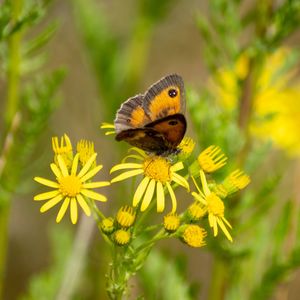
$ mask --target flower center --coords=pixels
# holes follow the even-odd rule
[[[165,158],[157,156],[153,156],[153,157],[146,158],[143,165],[144,172],[146,176],[157,181],[159,181],[163,183],[167,182],[171,180],[171,174],[170,170],[171,164]]]
[[[204,238],[205,238],[207,234],[205,230],[197,225],[188,225],[185,229],[183,233],[183,238],[184,240],[189,246],[194,247],[201,247],[205,245],[205,243]]]
[[[63,177],[59,179],[60,187],[60,192],[64,195],[70,197],[74,197],[80,193],[82,184],[80,180],[77,176],[73,175],[68,175],[70,176]]]
[[[212,192],[206,197],[208,212],[216,216],[220,217],[224,217],[224,211],[225,209],[223,201],[214,193]]]

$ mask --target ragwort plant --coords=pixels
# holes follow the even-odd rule
[[[55,222],[60,222],[69,208],[71,222],[76,225],[79,207],[88,217],[92,212],[100,232],[110,248],[112,259],[107,275],[107,293],[111,299],[121,299],[130,293],[128,281],[144,264],[152,249],[160,240],[174,238],[188,246],[199,248],[205,246],[207,235],[217,237],[220,230],[230,242],[234,241],[230,233],[232,226],[225,217],[225,205],[228,196],[246,187],[250,181],[249,177],[239,170],[234,170],[219,181],[214,180],[214,174],[227,163],[227,158],[218,146],[210,146],[199,154],[195,153],[195,142],[190,138],[184,138],[179,147],[179,153],[166,156],[160,156],[146,152],[137,148],[130,148],[129,153],[122,161],[111,168],[110,173],[119,173],[109,181],[96,182],[91,179],[103,168],[96,161],[97,154],[94,150],[93,142],[83,140],[78,143],[75,154],[69,136],[65,135],[59,141],[57,137],[53,137],[53,144],[54,157],[50,167],[54,175],[55,181],[35,176],[34,180],[52,190],[44,192],[35,196],[33,200],[46,202],[40,208],[42,214],[56,205],[60,206]],[[106,216],[96,202],[106,202],[107,198],[93,189],[107,186],[112,187],[119,182],[138,176],[141,180],[134,187],[131,196],[123,202],[115,214]],[[181,187],[186,190],[186,196],[191,204],[183,211],[177,211],[176,187]],[[165,214],[161,222],[153,224],[146,218],[155,211]],[[167,209],[166,199],[171,199],[171,208]],[[104,124],[105,129],[113,130],[113,125]]]

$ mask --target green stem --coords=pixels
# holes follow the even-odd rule
[[[14,116],[18,109],[19,103],[19,99],[20,71],[21,53],[20,49],[22,34],[19,30],[11,36],[8,41],[9,56],[7,78],[8,83],[7,92],[7,102],[5,115],[5,119],[7,126],[9,126]],[[22,7],[22,0],[11,0],[12,10],[12,21],[15,22],[17,21],[21,11]]]
[[[21,36],[21,32],[16,32],[8,39],[8,50],[9,56],[7,78],[7,99],[5,115],[4,115],[7,129],[11,126],[12,121],[18,110],[19,102],[20,66],[21,54],[20,56]],[[2,299],[3,295],[7,251],[8,239],[8,226],[11,203],[11,195],[2,191],[0,198],[0,299]],[[12,0],[11,4],[12,22],[16,22],[20,14],[22,7],[22,0]]]

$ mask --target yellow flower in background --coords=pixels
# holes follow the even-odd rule
[[[156,194],[157,204],[157,211],[162,212],[165,207],[165,193],[164,189],[166,189],[170,195],[172,202],[172,212],[175,212],[177,207],[177,203],[175,194],[171,185],[172,182],[184,187],[189,190],[189,185],[186,179],[176,172],[184,168],[183,162],[178,162],[172,165],[172,164],[167,158],[153,155],[147,155],[143,150],[135,149],[138,154],[133,157],[139,160],[139,163],[122,163],[115,166],[111,169],[111,173],[121,170],[128,170],[117,176],[111,180],[111,184],[132,177],[139,175],[143,175],[144,177],[138,186],[133,197],[133,206],[136,207],[141,203],[140,210],[145,211],[148,207],[152,199]]]
[[[86,163],[93,154],[95,153],[94,148],[94,144],[93,142],[82,139],[77,144],[77,153],[79,153],[79,160],[82,166],[86,164]],[[94,162],[94,166],[96,163],[96,159]]]
[[[291,50],[286,48],[280,48],[266,59],[256,84],[254,93],[253,106],[254,113],[250,126],[250,132],[254,135],[262,139],[269,139],[278,147],[285,150],[292,155],[300,155],[300,139],[298,134],[300,126],[300,80],[296,78],[296,69],[288,65],[293,54]],[[246,77],[249,71],[249,56],[244,53],[238,58],[234,68],[224,68],[219,70],[215,78],[211,83],[211,89],[216,97],[225,108],[232,109],[238,106],[237,102],[241,95],[240,85],[240,81]]]
[[[205,173],[200,169],[200,177],[203,191],[202,192],[194,180],[194,182],[197,189],[199,193],[193,192],[191,193],[197,201],[202,204],[208,215],[209,224],[212,228],[215,236],[217,236],[218,232],[218,226],[219,226],[227,238],[232,242],[232,238],[230,234],[225,225],[227,225],[230,229],[232,228],[230,224],[226,219],[224,215],[225,207],[223,201],[213,192],[209,188],[206,180]]]
[[[78,203],[81,208],[88,217],[92,213],[87,203],[86,198],[104,202],[108,200],[105,196],[90,190],[92,189],[106,186],[111,183],[103,181],[97,182],[89,182],[91,178],[95,176],[102,168],[102,164],[91,168],[95,161],[97,155],[95,152],[77,174],[79,158],[79,154],[76,154],[72,162],[70,171],[68,169],[65,161],[61,155],[57,155],[57,164],[53,163],[50,166],[55,176],[57,181],[54,181],[39,177],[35,177],[34,180],[46,186],[54,189],[55,190],[36,195],[34,198],[35,201],[42,201],[47,200],[40,210],[42,213],[47,211],[59,203],[62,203],[55,222],[60,222],[64,216],[69,206],[70,206],[70,215],[72,223],[75,224],[78,218]]]
[[[244,174],[244,172],[238,169],[229,174],[225,179],[222,184],[222,185],[226,190],[228,194],[231,194],[237,191],[245,188],[250,182],[250,178],[248,175]]]
[[[68,169],[70,168],[73,160],[73,154],[72,145],[69,137],[65,134],[61,137],[60,144],[58,138],[59,137],[53,137],[52,140],[52,146],[55,156],[54,155],[54,160],[56,164],[58,163],[57,158],[58,155],[60,155],[63,159]]]

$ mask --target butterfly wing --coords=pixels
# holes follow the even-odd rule
[[[152,128],[148,128],[144,127],[144,128],[129,129],[121,132],[115,137],[117,141],[125,140],[127,142],[131,145],[139,148],[145,151],[152,152],[161,153],[167,151],[168,149],[167,143],[165,139],[164,135]]]
[[[185,134],[187,125],[186,120],[183,114],[174,114],[155,121],[146,125],[147,128],[151,128],[155,130],[157,132],[164,137],[163,141],[166,145],[167,148],[172,149],[176,148],[183,138]]]
[[[140,128],[144,126],[146,124],[150,122],[149,117],[146,115],[144,110],[142,106],[143,100],[143,95],[139,94],[135,96],[130,98],[122,104],[120,108],[117,112],[116,117],[114,121],[116,133],[117,135],[123,131],[126,130],[136,128]]]
[[[163,78],[149,88],[144,95],[139,94],[131,98],[124,102],[118,111],[115,119],[116,141],[124,140],[130,144],[146,151],[152,152],[161,153],[175,149],[182,139],[186,130],[186,120],[184,116],[185,106],[185,96],[183,80],[179,75],[173,74]]]
[[[153,122],[159,119],[172,115],[180,113],[183,114],[185,113],[185,97],[184,84],[182,79],[179,75],[175,74],[171,74],[163,78],[157,82],[152,85],[144,95],[143,103],[143,107],[145,111],[146,115],[148,115],[151,121]]]

